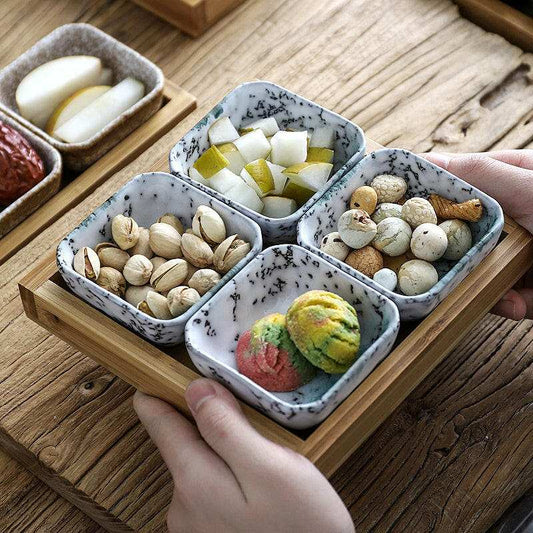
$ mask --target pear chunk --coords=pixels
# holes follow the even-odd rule
[[[15,99],[21,115],[39,127],[44,128],[48,119],[61,102],[80,89],[99,83],[103,65],[98,57],[80,55],[62,57],[43,64],[33,70],[23,78],[16,90]]]
[[[233,125],[229,117],[221,117],[210,126],[208,133],[209,140],[212,145],[217,145],[230,143],[239,138],[239,133]]]
[[[258,159],[265,159],[271,151],[271,146],[263,132],[260,130],[253,130],[253,131],[242,136],[235,140],[234,144],[241,154],[246,163],[249,163]]]
[[[247,181],[243,176],[250,177],[257,186],[260,191],[256,191],[260,197],[264,196],[270,193],[274,190],[275,185],[272,173],[267,163],[264,159],[259,159],[246,165],[241,173],[241,177]]]
[[[83,109],[54,132],[56,137],[68,143],[80,143],[86,141],[91,138],[136,103],[141,100],[144,94],[144,85],[138,80],[131,78],[126,78]]]
[[[189,170],[189,177],[193,180],[198,182],[208,187],[211,187],[207,179],[204,178],[194,167],[190,167]]]
[[[329,178],[333,165],[329,163],[305,162],[287,168],[283,173],[287,175],[290,179],[297,176],[299,178],[309,185],[316,191],[323,187]]]
[[[236,174],[240,174],[246,163],[234,143],[227,143],[218,146],[220,151],[229,162],[229,169]]]
[[[241,178],[237,175],[232,172],[227,168],[224,168],[216,174],[207,180],[209,186],[217,191],[222,194],[224,194],[230,189],[236,185],[242,182]]]
[[[262,215],[272,218],[283,218],[291,215],[298,209],[298,205],[294,199],[277,196],[269,196],[263,199],[264,207]]]
[[[334,151],[330,149],[326,148],[313,147],[309,147],[308,150],[306,162],[317,162],[332,163],[334,158]]]
[[[311,136],[310,143],[310,147],[314,147],[332,149],[334,148],[335,135],[335,131],[331,128],[325,127],[316,127]]]
[[[272,152],[271,159],[273,163],[287,167],[300,163],[306,162],[307,154],[307,131],[297,132],[279,131],[271,139]]]
[[[274,189],[271,194],[278,196],[282,194],[284,188],[288,178],[283,172],[286,169],[283,166],[274,164],[267,160],[267,164],[272,174],[274,182]]]
[[[274,117],[267,117],[269,118],[260,119],[246,126],[242,129],[247,132],[252,131],[258,129],[262,130],[266,137],[271,137],[280,130],[279,125]]]
[[[283,196],[295,200],[298,206],[304,205],[318,190],[304,180],[293,174],[289,179],[283,191]]]
[[[193,166],[204,178],[209,179],[223,169],[229,166],[229,162],[222,154],[216,146],[213,146],[205,151],[196,161]]]
[[[264,205],[262,201],[254,190],[243,181],[239,180],[241,182],[225,192],[225,195],[228,199],[241,204],[256,212],[260,213],[263,211]]]

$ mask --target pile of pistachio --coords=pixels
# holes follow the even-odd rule
[[[249,253],[251,245],[235,234],[228,237],[224,221],[214,209],[201,204],[197,209],[190,229],[185,230],[179,218],[169,213],[163,215],[149,228],[139,227],[133,218],[122,215],[114,216],[111,227],[113,242],[99,243],[94,250],[88,247],[81,248],[74,257],[73,264],[75,271],[112,293],[124,299],[141,311],[152,317],[163,320],[171,319],[184,313],[221,280],[221,277]]]

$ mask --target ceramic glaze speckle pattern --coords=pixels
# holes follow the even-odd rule
[[[169,158],[170,169],[173,174],[240,211],[258,223],[262,230],[265,242],[272,244],[296,241],[296,224],[304,211],[329,187],[333,184],[350,168],[364,156],[365,144],[363,132],[359,127],[335,113],[270,82],[259,81],[242,84],[232,91],[199,122],[172,148]],[[288,217],[277,219],[266,217],[228,199],[223,195],[190,179],[188,175],[188,170],[203,152],[209,148],[208,130],[212,123],[222,116],[229,116],[237,128],[244,126],[260,118],[275,117],[281,129],[290,128],[300,130],[326,126],[334,128],[336,132],[334,168],[331,177],[325,187],[319,191],[300,209]]]
[[[285,426],[299,429],[313,426],[325,419],[363,380],[391,350],[399,329],[399,317],[397,309],[392,302],[364,284],[340,271],[322,259],[298,246],[285,245],[269,248],[257,256],[207,303],[192,316],[185,330],[186,345],[192,360],[202,374],[220,381],[249,403]],[[311,382],[292,392],[278,393],[269,392],[238,372],[235,360],[235,350],[240,334],[249,329],[256,320],[274,312],[285,313],[294,299],[310,289],[328,290],[342,296],[357,309],[361,330],[361,355],[347,372],[341,375],[329,375],[321,371]]]
[[[502,209],[495,200],[448,172],[405,150],[387,149],[374,152],[367,156],[326,193],[302,218],[298,226],[298,242],[327,260],[345,272],[369,285],[395,302],[399,309],[402,320],[418,319],[427,315],[490,253],[497,243],[503,229],[504,219]],[[439,282],[429,291],[421,295],[409,297],[388,290],[346,264],[319,250],[321,240],[326,234],[337,230],[337,221],[341,214],[348,209],[351,193],[358,187],[369,184],[375,176],[385,173],[401,176],[408,181],[408,197],[418,196],[426,198],[433,192],[460,203],[473,198],[480,198],[484,206],[483,217],[478,223],[470,223],[473,239],[473,246],[459,262],[440,260],[434,264],[439,274]]]
[[[137,176],[110,198],[75,229],[59,244],[57,251],[57,262],[60,273],[71,290],[94,307],[102,311],[136,333],[153,342],[163,345],[173,345],[182,342],[185,324],[189,318],[262,249],[262,241],[260,229],[255,223],[236,211],[170,175],[166,173],[146,173]],[[166,213],[175,213],[186,227],[191,227],[192,219],[199,205],[208,205],[217,211],[225,221],[228,235],[237,234],[252,245],[251,252],[223,277],[220,283],[204,295],[199,301],[184,314],[171,320],[158,320],[141,312],[124,300],[112,294],[75,272],[72,266],[74,254],[83,246],[93,247],[100,242],[111,241],[111,222],[113,217],[119,214],[133,217],[140,226],[149,227],[157,218]]]

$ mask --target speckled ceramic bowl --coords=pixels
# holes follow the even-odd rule
[[[302,218],[298,226],[298,243],[320,255],[342,270],[390,298],[398,306],[402,320],[418,319],[427,315],[487,256],[497,243],[503,228],[504,220],[503,213],[498,203],[492,198],[453,175],[428,162],[424,159],[404,150],[386,149],[374,152],[366,157],[322,197]],[[337,222],[341,214],[348,209],[351,194],[357,187],[370,184],[375,175],[387,173],[404,177],[408,182],[407,197],[427,197],[432,193],[439,194],[454,201],[460,202],[475,198],[480,198],[484,206],[483,218],[478,222],[470,224],[474,245],[460,261],[439,260],[434,264],[439,274],[439,282],[429,291],[421,295],[409,297],[388,290],[346,264],[319,250],[320,242],[325,235],[337,229]]]
[[[143,123],[161,107],[164,81],[164,75],[158,67],[135,51],[98,29],[88,24],[75,23],[61,26],[39,41],[0,72],[0,108],[61,152],[65,166],[79,172],[101,157]],[[52,137],[19,115],[15,97],[16,90],[20,82],[31,70],[48,61],[67,55],[93,55],[100,58],[106,67],[113,68],[113,86],[130,75],[145,84],[145,96],[89,140],[79,143],[64,143]]]
[[[292,242],[296,240],[296,225],[303,213],[323,192],[340,178],[344,172],[363,157],[365,150],[365,142],[362,130],[351,122],[323,107],[270,82],[257,81],[243,84],[234,89],[179,141],[171,150],[169,160],[171,172],[191,184],[244,213],[260,225],[265,242],[270,244]],[[270,218],[232,201],[216,191],[188,178],[188,170],[203,152],[209,148],[208,130],[212,123],[221,116],[229,116],[233,123],[238,128],[258,119],[272,116],[276,118],[281,129],[291,128],[299,130],[321,126],[329,126],[334,128],[336,132],[334,168],[328,183],[303,206],[290,216],[283,218]]]
[[[0,112],[0,121],[12,127],[25,137],[40,156],[44,164],[45,170],[45,178],[10,205],[4,208],[0,208],[0,238],[5,235],[37,209],[48,201],[58,190],[61,184],[62,166],[61,156],[58,151],[46,142],[8,116]]]
[[[60,243],[57,250],[57,262],[60,273],[71,290],[85,301],[138,334],[155,343],[163,345],[173,345],[182,341],[185,324],[190,317],[219,290],[245,265],[262,249],[262,240],[259,227],[240,213],[166,173],[145,173],[137,176],[99,207],[64,239]],[[75,272],[72,266],[74,254],[83,246],[95,247],[97,243],[111,240],[111,219],[120,213],[133,217],[140,226],[148,227],[165,213],[175,213],[186,227],[191,227],[193,217],[199,205],[208,205],[217,211],[224,220],[229,235],[237,234],[252,245],[252,251],[223,277],[218,285],[204,295],[199,302],[182,315],[171,320],[159,320],[146,315],[124,300],[112,294]]]
[[[255,258],[205,305],[192,316],[186,327],[186,345],[192,360],[202,374],[222,382],[243,399],[283,425],[298,429],[310,427],[321,422],[349,395],[390,352],[399,330],[399,317],[397,309],[392,302],[364,284],[340,271],[324,260],[296,245],[285,245],[269,248]],[[240,334],[250,328],[256,320],[275,312],[285,313],[294,299],[312,289],[324,289],[340,295],[357,309],[361,331],[361,355],[346,373],[341,375],[330,375],[320,371],[312,381],[293,392],[277,393],[269,392],[238,372],[235,360],[235,350]]]

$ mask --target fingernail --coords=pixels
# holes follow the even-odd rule
[[[443,154],[437,153],[429,153],[425,155],[430,159],[430,161],[433,163],[441,167],[442,168],[447,169],[451,159],[450,157]]]
[[[196,414],[203,403],[208,399],[216,395],[216,390],[213,385],[209,380],[197,380],[190,384],[186,392],[186,401],[193,414]]]

